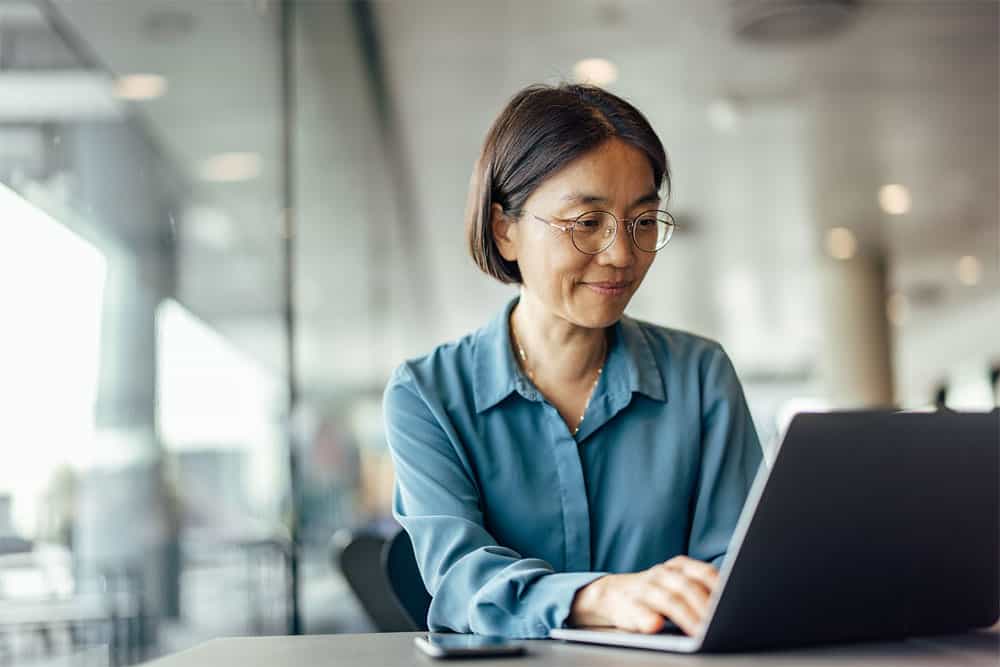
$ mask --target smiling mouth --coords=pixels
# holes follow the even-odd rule
[[[631,284],[631,282],[625,281],[605,281],[603,282],[588,282],[583,284],[588,288],[593,291],[603,295],[617,296],[625,293]]]

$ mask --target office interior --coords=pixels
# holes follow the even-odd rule
[[[339,568],[337,552],[358,534],[392,535],[392,470],[382,427],[381,393],[394,366],[481,326],[517,292],[480,274],[467,254],[463,218],[470,173],[488,126],[514,91],[533,82],[590,81],[627,98],[645,113],[665,143],[674,176],[669,202],[679,227],[629,307],[630,315],[720,340],[739,373],[768,462],[796,412],[892,406],[908,409],[990,410],[1000,397],[1000,191],[998,117],[1000,4],[973,0],[833,0],[783,3],[789,11],[771,15],[758,0],[0,0],[0,300],[4,313],[0,349],[0,664],[43,664],[96,646],[116,665],[134,664],[220,636],[369,632],[380,629]]]

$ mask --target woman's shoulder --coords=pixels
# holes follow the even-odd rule
[[[725,352],[719,342],[711,338],[683,330],[665,326],[634,318],[625,317],[626,327],[632,327],[641,334],[656,358],[666,357],[676,362],[681,359],[711,359],[718,356],[725,356]]]
[[[683,376],[696,377],[702,387],[711,389],[730,388],[738,386],[739,382],[732,360],[719,342],[711,338],[690,332],[659,325],[639,320],[631,320],[647,342],[660,370],[670,374],[679,373]]]
[[[398,385],[422,386],[433,385],[439,389],[455,384],[464,384],[463,380],[471,374],[475,361],[476,342],[481,330],[475,330],[458,339],[439,344],[429,352],[407,359],[398,365],[391,374],[388,384],[388,388]]]

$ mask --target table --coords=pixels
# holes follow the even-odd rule
[[[149,667],[225,667],[229,665],[244,667],[382,667],[468,664],[477,667],[545,665],[555,667],[635,667],[673,665],[693,666],[716,665],[751,667],[778,665],[805,667],[836,665],[897,667],[901,665],[933,666],[952,665],[995,667],[1000,663],[1000,633],[995,625],[993,629],[960,635],[889,642],[837,645],[770,652],[723,655],[688,656],[635,649],[625,649],[542,640],[524,642],[530,654],[520,658],[435,661],[417,652],[412,639],[419,633],[395,633],[282,637],[256,637],[215,639],[188,650],[149,663]]]
[[[0,664],[17,663],[26,657],[49,657],[102,646],[108,658],[95,664],[120,663],[130,664],[142,659],[143,636],[148,619],[137,596],[127,591],[112,591],[97,593],[83,593],[64,598],[25,600],[0,600]]]

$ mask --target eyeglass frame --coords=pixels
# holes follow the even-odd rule
[[[552,216],[552,219],[568,223],[564,225],[556,224],[547,219],[532,213],[530,215],[537,220],[551,227],[563,232],[569,232],[571,242],[578,251],[584,254],[595,256],[607,251],[615,242],[620,226],[624,224],[634,246],[639,250],[648,254],[654,254],[665,247],[672,238],[677,225],[673,215],[664,209],[652,209],[646,210],[630,218],[619,219],[613,212],[598,209],[594,209],[583,213],[571,219]],[[595,252],[587,252],[583,250],[576,244],[573,232],[582,217],[596,213],[609,214],[615,222],[614,233],[607,245]],[[648,212],[667,215],[671,231],[664,243],[654,250],[647,250],[639,246],[635,236],[635,220]]]

